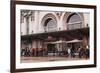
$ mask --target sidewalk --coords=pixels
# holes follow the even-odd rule
[[[54,56],[50,56],[48,57],[21,57],[21,63],[30,63],[34,62],[32,63],[37,62],[45,62],[50,61],[48,62],[53,61],[67,61],[72,60],[70,61],[77,60],[88,60],[85,58],[79,58],[75,57],[77,58],[65,57],[60,57]]]

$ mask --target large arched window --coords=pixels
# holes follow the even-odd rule
[[[45,15],[44,16],[41,21],[42,26],[43,24],[44,32],[50,32],[57,31],[57,19],[54,13],[48,13]]]
[[[51,31],[56,31],[57,29],[57,24],[55,20],[51,18],[48,18],[45,22],[44,24],[45,30],[46,31],[50,32]]]
[[[74,13],[70,15],[67,20],[67,29],[70,29],[68,30],[73,29],[82,28],[82,19],[79,14],[75,13]]]

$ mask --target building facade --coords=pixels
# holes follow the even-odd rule
[[[74,44],[74,48],[78,48],[78,47],[82,46],[86,47],[88,45],[89,47],[89,13],[77,12],[65,12],[47,11],[31,10],[21,10],[20,15],[20,21],[21,25],[20,23],[21,29],[21,49],[23,49],[27,48],[32,51],[35,50],[41,51],[43,56],[44,55],[45,55],[44,51],[42,50],[45,50],[49,52],[56,51],[56,50],[59,51],[66,51],[70,45],[70,47],[73,47]],[[77,42],[72,41],[74,40],[77,40]],[[35,55],[39,54],[35,52]]]

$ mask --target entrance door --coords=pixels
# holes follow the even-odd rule
[[[54,56],[57,49],[55,48],[55,44],[48,44],[47,47],[48,56]]]
[[[55,48],[55,45],[53,44],[48,44],[47,47],[48,52],[53,52]]]

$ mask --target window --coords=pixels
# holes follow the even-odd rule
[[[20,19],[21,17],[21,21],[19,22],[24,23],[24,16],[22,12],[21,11]]]
[[[45,31],[49,31],[47,32],[52,31],[56,31],[57,29],[57,25],[56,21],[51,18],[48,18],[45,22]]]
[[[67,29],[70,29],[68,30],[73,29],[82,28],[82,20],[80,16],[79,15],[79,14],[74,13],[70,15],[67,21]]]
[[[31,21],[34,21],[35,20],[35,16],[34,13],[35,15],[34,11],[31,11]]]

